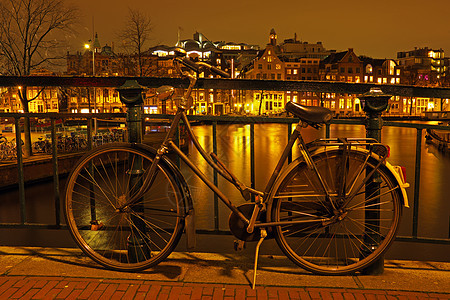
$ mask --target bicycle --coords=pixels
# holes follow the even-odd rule
[[[35,141],[33,144],[33,149],[36,150],[37,153],[40,153],[51,154],[52,151],[51,142],[47,137],[43,136],[42,137],[38,137],[38,141]]]
[[[320,139],[307,143],[302,139],[301,128],[308,126],[319,127],[331,121],[332,114],[327,108],[303,106],[292,102],[286,103],[286,110],[299,120],[263,192],[241,183],[215,154],[208,155],[195,137],[186,114],[192,106],[190,95],[197,79],[189,70],[196,72],[206,69],[223,77],[228,77],[228,73],[202,62],[193,62],[181,53],[173,59],[177,69],[190,83],[179,103],[167,135],[158,150],[140,143],[116,143],[100,146],[85,154],[75,166],[68,179],[65,200],[65,216],[70,231],[75,241],[87,256],[107,268],[120,271],[138,271],[157,265],[173,251],[185,229],[188,246],[195,245],[194,206],[188,186],[180,171],[167,156],[169,150],[177,155],[218,197],[231,211],[229,222],[231,232],[239,241],[235,246],[240,249],[244,242],[257,241],[254,269],[256,274],[259,247],[265,238],[274,238],[285,255],[297,265],[317,274],[336,275],[355,273],[372,264],[387,250],[396,235],[403,206],[408,205],[403,172],[386,161],[390,149],[373,139],[362,138]],[[181,119],[186,128],[186,134],[209,165],[238,189],[247,203],[236,207],[218,187],[214,185],[180,149],[173,140]],[[290,151],[297,141],[301,155],[285,167]],[[164,86],[156,90],[162,100],[173,96],[173,87]]]

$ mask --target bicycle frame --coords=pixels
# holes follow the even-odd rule
[[[125,204],[120,209],[138,202],[143,193],[150,187],[156,175],[157,165],[162,157],[169,152],[169,149],[173,150],[200,179],[218,196],[218,198],[250,228],[251,233],[254,227],[265,227],[270,226],[283,225],[285,222],[263,222],[256,224],[256,216],[262,208],[261,205],[264,203],[283,167],[295,142],[299,141],[301,152],[307,161],[311,161],[310,155],[300,133],[300,129],[295,129],[283,151],[273,172],[266,186],[264,192],[253,189],[240,182],[220,161],[214,162],[212,158],[207,155],[205,151],[196,138],[186,114],[186,106],[180,105],[171,124],[171,126],[163,142],[158,150],[151,167],[145,171],[143,185],[140,191]],[[250,220],[245,216],[211,180],[193,163],[173,141],[179,124],[181,119],[185,125],[187,134],[191,139],[195,147],[212,168],[217,171],[220,175],[235,186],[241,193],[248,202],[251,194],[256,196],[262,197],[263,201],[255,202],[255,206],[254,211]],[[317,222],[326,222],[332,220],[329,218],[317,219]],[[325,191],[325,186],[320,175],[316,169],[316,173],[323,185]],[[304,221],[290,221],[290,224],[306,222]],[[300,122],[297,128],[301,128]]]
[[[130,205],[138,202],[140,198],[147,190],[151,185],[156,175],[157,170],[157,166],[162,157],[168,153],[169,149],[175,152],[186,164],[218,197],[224,204],[246,224],[248,233],[252,233],[255,227],[267,227],[288,224],[285,222],[261,222],[256,224],[256,218],[259,212],[265,205],[269,194],[284,165],[295,142],[299,142],[300,152],[308,166],[316,175],[327,198],[331,202],[332,208],[336,207],[328,190],[324,181],[314,163],[300,132],[303,124],[301,120],[290,137],[266,186],[264,192],[253,189],[240,182],[219,160],[213,153],[209,157],[196,138],[186,114],[191,105],[188,101],[190,94],[196,82],[196,77],[189,74],[183,73],[189,78],[190,83],[188,88],[180,102],[176,113],[169,130],[163,142],[159,148],[150,168],[145,171],[142,187],[138,193],[117,209],[121,210]],[[191,139],[196,149],[212,168],[217,171],[220,175],[235,186],[241,193],[244,199],[248,201],[251,199],[251,195],[255,195],[257,198],[252,216],[249,220],[228,198],[183,152],[173,141],[181,120],[185,124],[188,137]],[[349,150],[349,146],[343,141],[332,142],[331,140],[321,140],[332,145],[339,145],[343,147],[344,151]],[[317,222],[327,223],[333,221],[333,217],[317,219]],[[300,220],[296,221],[292,220],[287,223],[291,224],[311,222],[311,220],[307,221]],[[378,143],[374,140],[360,139],[365,141],[367,145]],[[374,169],[372,173],[386,160],[385,156]]]

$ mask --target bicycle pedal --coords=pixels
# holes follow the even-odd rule
[[[237,251],[241,251],[245,249],[246,247],[246,242],[241,240],[234,240],[234,250]]]

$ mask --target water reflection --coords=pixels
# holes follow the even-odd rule
[[[419,236],[442,238],[448,238],[450,203],[447,199],[446,187],[450,186],[450,157],[436,151],[432,145],[426,145],[423,139],[422,144],[422,168],[420,192],[419,222]],[[239,179],[250,186],[250,125],[217,125],[218,154],[220,158]],[[279,124],[255,124],[255,156],[256,188],[263,190],[278,160],[280,154],[287,142],[288,132],[287,125]],[[412,208],[413,201],[415,162],[416,129],[384,126],[382,133],[382,142],[390,145],[391,153],[389,160],[391,164],[405,166],[407,170],[407,181],[412,185],[408,190],[409,203]],[[194,199],[196,203],[198,228],[207,229],[214,229],[213,213],[214,205],[212,200],[213,194],[209,192],[202,182],[191,175],[184,167],[182,172],[187,175]],[[331,137],[365,137],[365,126],[340,124],[331,126],[330,131]],[[212,126],[200,126],[194,128],[195,133],[209,154],[212,150]],[[219,187],[225,191],[232,201],[239,203],[243,202],[241,195],[234,188],[223,179],[219,179]],[[412,229],[412,209],[405,209],[400,229],[400,234],[410,236]],[[213,172],[191,147],[189,153],[190,158],[213,180]],[[325,129],[316,130],[312,128],[307,128],[302,131],[305,141],[308,141],[325,136]],[[220,203],[219,229],[227,231],[229,210]],[[296,145],[293,152],[294,159],[299,155]]]

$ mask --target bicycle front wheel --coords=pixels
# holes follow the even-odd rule
[[[108,268],[121,271],[135,271],[142,270],[155,265],[164,259],[173,251],[179,240],[184,227],[185,206],[177,179],[163,161],[158,164],[156,176],[151,185],[137,202],[126,206],[127,201],[136,194],[142,184],[145,175],[153,160],[153,154],[133,147],[129,144],[101,146],[89,152],[78,162],[68,179],[65,200],[65,216],[70,231],[75,241],[85,254],[98,263]]]
[[[313,155],[313,160],[322,179],[322,185],[316,172],[307,166],[303,160],[297,160],[291,164],[278,182],[273,193],[272,220],[284,224],[274,227],[275,235],[278,244],[287,257],[300,266],[314,273],[329,275],[350,274],[361,270],[373,263],[385,252],[394,239],[400,219],[403,198],[398,184],[390,170],[383,164],[377,167],[379,161],[366,151],[353,149],[346,153],[337,149],[328,149]]]

